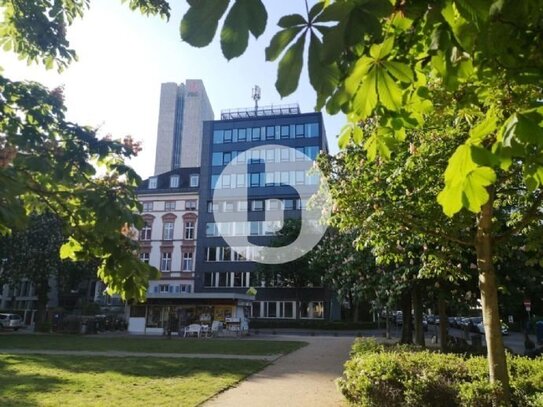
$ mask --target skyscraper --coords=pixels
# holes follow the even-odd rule
[[[157,143],[154,175],[158,175],[179,168],[200,167],[203,121],[214,120],[214,114],[202,80],[187,80],[185,84],[163,83],[161,89],[159,117],[157,133]]]

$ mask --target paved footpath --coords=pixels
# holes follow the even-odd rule
[[[308,345],[290,354],[278,359],[269,366],[240,383],[237,387],[232,388],[209,400],[204,406],[209,407],[271,407],[275,406],[288,407],[332,407],[345,405],[343,398],[336,388],[335,379],[341,376],[344,363],[348,357],[354,337],[330,337],[284,336],[273,339],[298,340],[308,342]]]

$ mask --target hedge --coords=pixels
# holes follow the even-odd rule
[[[482,357],[465,357],[453,354],[444,354],[402,346],[385,347],[374,340],[365,338],[356,340],[353,346],[350,359],[346,362],[343,377],[338,380],[338,387],[351,405],[367,407],[390,407],[411,406],[432,407],[436,406],[453,407],[494,407],[501,388],[488,382],[487,361]],[[519,356],[509,356],[508,361],[513,403],[514,407],[543,407],[543,359],[529,359]]]

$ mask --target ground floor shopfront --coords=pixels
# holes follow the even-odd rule
[[[181,298],[149,298],[145,304],[130,306],[128,312],[128,332],[136,334],[149,334],[162,335],[170,331],[174,334],[183,332],[184,328],[192,324],[210,325],[217,320],[226,329],[234,327],[243,331],[248,331],[248,322],[251,311],[251,304],[254,297],[245,294],[229,293],[193,293],[186,294]]]

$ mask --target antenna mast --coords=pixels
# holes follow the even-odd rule
[[[252,89],[252,97],[255,102],[255,114],[257,113],[258,109],[258,101],[260,100],[261,96],[261,88],[257,85],[255,85]]]

